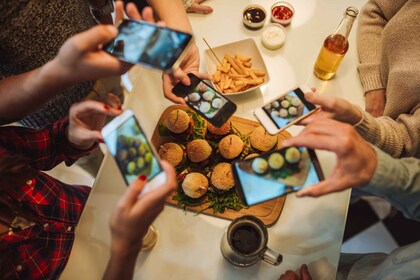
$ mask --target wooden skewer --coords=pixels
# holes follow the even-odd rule
[[[202,38],[208,47],[209,49],[220,64],[222,67],[222,63],[214,52],[213,50],[205,39],[206,38]]]

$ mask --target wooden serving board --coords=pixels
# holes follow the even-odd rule
[[[239,211],[228,209],[226,209],[224,213],[213,213],[213,209],[207,209],[201,212],[202,213],[217,217],[231,220],[244,215],[252,215],[263,221],[266,226],[273,226],[278,219],[283,208],[286,196],[282,196],[256,205],[244,208]],[[163,112],[156,126],[152,136],[151,141],[157,151],[161,145],[168,142],[174,142],[172,138],[168,137],[161,137],[159,134],[159,125],[164,124],[167,117],[170,112],[175,109],[190,110],[187,106],[181,105],[172,105]],[[245,135],[250,133],[257,127],[261,125],[257,122],[234,116],[233,116],[231,120],[234,127],[240,131],[240,132]],[[286,130],[278,134],[278,142],[277,147],[279,148],[280,143],[284,140],[291,137],[291,136]],[[195,212],[197,212],[207,207],[209,203],[205,203],[198,206],[188,206],[188,210]],[[175,192],[165,201],[169,204],[178,207],[177,202],[171,198],[177,193]]]

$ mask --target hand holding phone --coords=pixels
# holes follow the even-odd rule
[[[140,176],[146,176],[147,182],[142,193],[159,186],[166,182],[167,176],[160,164],[155,151],[149,142],[133,112],[128,109],[108,123],[102,130],[102,134],[106,145],[109,151],[114,158],[127,185],[131,184],[135,180]]]
[[[302,85],[297,88],[266,104],[263,107],[255,109],[254,114],[259,121],[265,128],[267,132],[273,135],[278,133],[315,112],[316,112],[317,108],[315,105],[307,101],[304,96],[304,93],[312,91],[306,85]]]
[[[314,151],[303,147],[298,148],[292,147],[261,154],[257,157],[232,163],[232,168],[236,183],[243,202],[247,205],[252,205],[297,191],[307,186],[318,182],[324,179],[318,160]]]
[[[115,39],[104,47],[103,49],[112,55],[117,57],[121,60],[135,64],[141,64],[150,67],[160,69],[166,71],[170,71],[178,67],[187,48],[192,41],[192,35],[165,27],[143,21],[129,20],[123,20],[118,27],[119,33]]]
[[[235,104],[212,87],[208,83],[191,73],[188,73],[191,82],[189,86],[184,85],[182,82],[178,83],[173,89],[173,93],[179,97],[184,98],[188,106],[202,116],[209,122],[215,126],[220,127],[233,115],[237,108]]]

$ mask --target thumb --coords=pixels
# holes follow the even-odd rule
[[[130,206],[134,204],[137,200],[137,198],[140,194],[144,187],[146,183],[147,178],[144,176],[139,176],[139,178],[132,182],[127,189],[124,194],[119,203],[126,206]]]
[[[117,36],[118,32],[117,28],[112,25],[98,25],[86,31],[78,34],[71,38],[70,41],[77,47],[80,52],[89,52],[87,51],[97,50],[100,45],[106,43],[110,41]]]

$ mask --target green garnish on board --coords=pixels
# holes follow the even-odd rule
[[[194,123],[194,127],[193,132],[192,139],[205,139],[206,129],[206,121],[200,116],[195,112],[190,110],[185,111],[192,117]]]
[[[211,204],[206,208],[199,212],[205,211],[203,210],[210,208],[214,209],[213,210],[213,213],[224,213],[226,209],[231,209],[236,211],[240,211],[244,206],[235,188],[233,188],[228,191],[221,194],[216,193],[213,189],[209,189],[207,196],[207,200]]]

